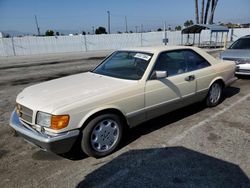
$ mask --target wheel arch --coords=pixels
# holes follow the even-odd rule
[[[212,84],[216,82],[220,82],[221,83],[223,88],[226,86],[225,82],[223,78],[224,77],[217,77],[213,79],[210,83],[209,88],[210,88]]]
[[[129,124],[129,123],[126,117],[122,111],[122,110],[119,109],[114,107],[105,107],[97,109],[91,111],[86,115],[84,116],[80,122],[78,127],[81,129],[85,128],[90,121],[96,117],[102,114],[115,114],[119,116],[120,118],[121,116],[121,118],[127,128]]]

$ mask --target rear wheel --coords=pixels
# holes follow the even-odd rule
[[[216,82],[212,84],[209,90],[206,100],[206,105],[210,107],[212,107],[218,105],[220,103],[222,96],[222,84],[220,82]]]
[[[98,158],[103,157],[112,153],[118,146],[120,142],[123,132],[123,123],[120,117],[114,114],[103,114],[91,120],[83,130],[82,133],[82,138],[81,145],[82,149],[87,155]]]

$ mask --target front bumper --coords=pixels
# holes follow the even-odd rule
[[[250,63],[246,63],[248,64],[240,64],[236,66],[236,70],[235,74],[238,75],[250,75]]]
[[[32,144],[37,146],[42,149],[46,151],[50,151],[57,154],[64,153],[68,152],[71,149],[75,142],[78,136],[80,131],[78,130],[74,130],[56,134],[52,136],[53,135],[48,135],[44,133],[39,132],[33,129],[26,126],[20,121],[18,116],[15,110],[14,110],[11,115],[10,122],[10,126],[16,130],[18,134],[20,134],[27,141]]]

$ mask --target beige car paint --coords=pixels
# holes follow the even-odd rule
[[[34,111],[32,124],[35,125],[35,114],[40,111],[56,115],[65,114],[70,114],[70,123],[66,128],[59,130],[53,130],[46,128],[47,131],[57,133],[80,128],[89,117],[100,111],[110,109],[115,109],[121,112],[127,120],[130,127],[135,126],[149,119],[197,101],[205,97],[210,85],[215,81],[220,79],[225,83],[230,83],[234,76],[235,66],[234,62],[228,61],[220,61],[214,58],[203,50],[195,47],[148,47],[144,48],[129,49],[127,50],[134,51],[149,52],[154,54],[141,80],[136,81],[120,79],[96,74],[89,72],[66,77],[50,81],[26,88],[17,97],[17,102],[33,110]],[[179,49],[190,49],[195,51],[206,59],[212,66],[194,71],[172,76],[158,80],[152,80],[148,79],[158,54],[164,51],[176,50]],[[195,75],[196,79],[190,82],[184,80],[188,75]]]

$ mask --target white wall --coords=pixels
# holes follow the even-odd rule
[[[131,47],[146,46],[150,46],[163,45],[162,39],[164,38],[164,32],[150,32],[148,33],[117,34],[103,35],[92,35],[78,36],[38,37],[24,37],[4,38],[0,38],[0,56],[15,56],[37,54],[59,53],[70,52],[81,52],[103,50],[108,50],[124,48]],[[181,44],[181,31],[167,31],[167,37],[169,41],[168,45],[177,45]],[[234,29],[234,33],[233,38],[235,40],[240,37],[245,35],[250,34],[250,28]],[[210,31],[204,30],[201,34],[201,42],[210,40]],[[194,41],[193,40],[193,35],[190,35],[190,42]],[[198,35],[196,35],[195,41],[198,42]],[[183,39],[184,44],[186,41],[186,36]],[[230,30],[228,37],[230,39],[231,32]],[[215,34],[212,39],[215,40]],[[217,37],[220,38],[220,35]]]

